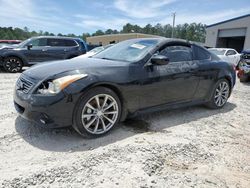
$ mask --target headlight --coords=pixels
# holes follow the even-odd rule
[[[42,84],[38,89],[38,93],[43,94],[56,94],[58,93],[72,83],[82,78],[87,77],[87,74],[77,74],[75,75],[70,75],[55,79],[55,80],[48,81]]]

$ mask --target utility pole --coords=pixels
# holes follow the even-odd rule
[[[176,12],[174,12],[172,13],[173,19],[172,32],[172,38],[174,38],[174,32],[175,22]]]

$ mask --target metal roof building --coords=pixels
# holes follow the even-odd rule
[[[229,48],[233,48],[240,52],[244,49],[250,49],[250,14],[248,14],[243,16],[237,17],[232,19],[217,23],[207,26],[206,31],[206,46],[213,47]]]
[[[93,45],[105,45],[117,43],[125,40],[137,38],[152,38],[150,37],[156,38],[161,36],[159,36],[146,34],[138,33],[125,33],[121,34],[116,34],[104,35],[89,37],[86,38],[88,44]]]

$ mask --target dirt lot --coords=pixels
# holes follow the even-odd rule
[[[222,110],[210,110],[202,106],[186,108],[167,112],[156,113],[121,124],[106,136],[98,139],[84,139],[79,136],[70,128],[52,130],[42,129],[18,116],[13,107],[12,95],[14,84],[19,74],[0,73],[0,187],[27,187],[31,186],[38,187],[212,187],[250,187],[250,84],[237,83],[236,87],[227,105]]]

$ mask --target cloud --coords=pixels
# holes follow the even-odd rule
[[[37,31],[40,30],[44,30],[52,32],[54,32],[59,26],[73,24],[65,19],[61,19],[58,15],[60,11],[60,10],[51,4],[47,2],[43,4],[45,6],[39,6],[34,2],[36,1],[28,0],[0,0],[0,20],[1,26],[12,27],[19,27],[23,28],[25,26],[32,29]],[[57,14],[54,13],[56,12]]]
[[[247,8],[237,9],[231,9],[220,11],[211,12],[208,14],[198,14],[187,12],[189,13],[177,13],[176,18],[176,24],[191,23],[195,22],[198,23],[211,24],[226,20],[246,14],[248,14],[250,11],[250,7],[245,7]],[[164,19],[159,22],[163,24],[170,23],[171,23],[172,19],[170,16],[170,18]]]
[[[119,29],[124,25],[130,21],[129,19],[119,18],[105,18],[97,17],[86,15],[81,15],[79,14],[74,16],[77,18],[80,18],[80,21],[76,22],[75,25],[86,29],[87,28],[91,29],[94,28],[96,29],[94,30],[101,29]]]
[[[151,18],[159,16],[163,14],[164,14],[164,11],[162,9],[163,7],[172,3],[176,1],[177,0],[163,0],[159,1],[145,0],[136,0],[138,1],[132,0],[116,0],[114,3],[114,7],[118,10],[122,12],[125,16],[129,17],[142,19],[147,18]]]

